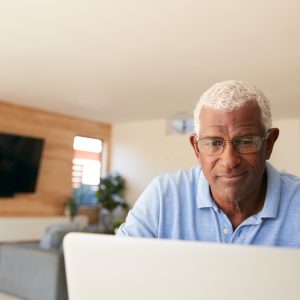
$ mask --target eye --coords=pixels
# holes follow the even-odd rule
[[[212,147],[223,147],[224,141],[221,139],[207,139],[207,141],[206,145]]]
[[[234,141],[235,145],[251,145],[256,142],[255,141],[253,138],[249,137],[250,138],[239,138],[235,140]]]

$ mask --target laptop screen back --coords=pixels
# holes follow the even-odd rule
[[[234,300],[285,300],[300,300],[300,249],[258,247],[169,240],[162,240],[139,238],[127,238],[96,234],[70,233],[64,238],[64,249],[69,297],[70,300],[96,299],[113,300],[194,300],[198,299],[211,300],[229,299]]]

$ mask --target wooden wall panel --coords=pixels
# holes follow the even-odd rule
[[[12,198],[0,198],[0,216],[45,216],[62,215],[64,212],[64,204],[66,200],[72,193],[71,175],[72,171],[73,147],[73,140],[76,135],[79,135],[103,139],[104,145],[104,149],[103,158],[109,160],[111,125],[85,120],[78,118],[48,112],[16,105],[4,102],[0,102],[0,132],[24,135],[35,137],[44,138],[45,140],[36,192],[31,194],[17,194]],[[108,169],[108,164],[104,165]]]

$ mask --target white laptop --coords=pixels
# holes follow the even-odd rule
[[[125,238],[106,235],[79,233],[69,233],[64,240],[64,249],[69,300],[201,300],[300,300],[300,249],[274,248],[264,247],[231,245],[197,242],[135,238]]]

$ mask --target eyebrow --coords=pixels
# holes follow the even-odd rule
[[[249,132],[249,133],[238,135],[233,137],[233,139],[246,137],[253,136],[261,136],[257,133],[253,132]],[[209,136],[211,135],[205,135],[203,136],[199,136],[199,139],[208,139],[206,138],[213,139],[220,139],[224,140],[224,138],[219,136],[213,135]]]
[[[199,139],[208,139],[206,138],[211,139],[224,139],[222,137],[218,136],[209,136],[205,135],[203,136],[199,136]]]

